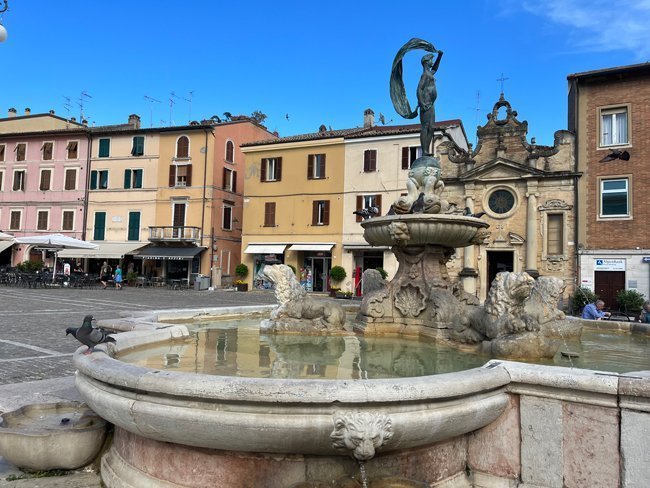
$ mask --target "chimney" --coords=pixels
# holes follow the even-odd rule
[[[82,125],[83,125],[87,127],[88,125],[88,121],[86,119],[82,119]]]
[[[140,117],[136,114],[130,114],[128,118],[128,125],[130,125],[136,129],[140,129]]]
[[[374,111],[369,108],[364,111],[364,128],[372,127],[375,125],[374,118]]]
[[[55,111],[54,110],[50,110],[49,113],[51,115],[55,115]]]
[[[25,115],[27,116],[31,114],[31,109],[29,108],[25,108],[24,112],[24,116]]]
[[[16,109],[14,108],[9,108],[8,111],[8,117],[15,117],[17,113]]]
[[[70,120],[72,122],[76,122],[76,117],[71,117]]]

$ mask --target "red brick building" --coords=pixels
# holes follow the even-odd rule
[[[650,291],[650,257],[650,63],[572,74],[568,76],[569,92],[568,128],[576,134],[576,170],[583,173],[577,188],[576,236],[580,284],[592,289],[605,301],[607,306],[615,307],[617,290],[634,288],[649,298]]]

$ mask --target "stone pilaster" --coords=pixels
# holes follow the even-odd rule
[[[537,217],[537,186],[533,187],[529,186],[526,194],[527,200],[526,240],[526,250],[525,271],[536,279],[539,275],[537,268],[538,242],[537,230],[538,226]]]
[[[476,285],[476,281],[478,274],[477,270],[474,268],[475,256],[475,247],[473,244],[463,248],[463,268],[459,273],[464,291],[472,295],[476,295],[477,286]],[[465,206],[469,208],[472,213],[474,212],[474,204],[473,197],[470,193],[465,196]]]

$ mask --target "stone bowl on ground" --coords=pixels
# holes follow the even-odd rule
[[[104,442],[107,424],[105,420],[98,416],[83,403],[75,402],[57,402],[59,403],[27,405],[11,412],[3,413],[0,425],[0,454],[9,462],[19,467],[33,470],[76,469],[90,464],[97,456]]]

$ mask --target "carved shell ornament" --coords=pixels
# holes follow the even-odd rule
[[[400,289],[395,295],[395,305],[404,316],[409,317],[417,317],[426,307],[426,298],[418,288],[410,284],[408,284]]]
[[[365,461],[374,457],[377,450],[393,437],[392,420],[382,412],[342,412],[334,414],[334,429],[330,435],[333,448],[347,450],[356,460]]]

